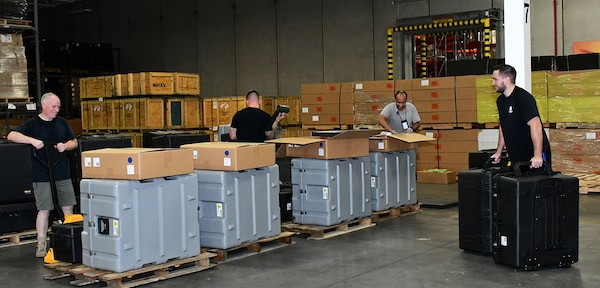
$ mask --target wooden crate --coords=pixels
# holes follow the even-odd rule
[[[170,95],[174,94],[174,73],[162,72],[140,72],[141,92],[142,95]]]
[[[279,97],[275,98],[275,102],[274,109],[279,105],[286,105],[290,107],[290,112],[286,114],[284,118],[281,123],[285,126],[290,125],[298,125],[301,123],[300,118],[301,115],[300,112],[301,107],[300,102],[300,96],[288,96],[286,97]]]
[[[113,96],[130,96],[129,87],[129,74],[115,74],[113,80]]]
[[[118,99],[106,99],[105,101],[104,99],[106,110],[106,117],[107,121],[106,128],[110,130],[118,130],[120,127],[120,107],[121,101]]]
[[[88,124],[89,130],[107,130],[106,105],[105,101],[96,100],[87,100],[88,112]]]
[[[80,103],[81,115],[81,121],[82,129],[83,131],[87,131],[89,128],[89,109],[87,101],[83,101]]]
[[[140,128],[140,117],[139,119],[140,112],[139,105],[140,99],[136,98],[126,98],[124,99],[120,99],[119,103],[120,123],[120,129],[127,130],[134,130]]]
[[[165,129],[165,108],[163,99],[144,98],[140,98],[139,103],[139,117],[140,129]]]
[[[184,95],[200,95],[200,77],[198,74],[186,73],[174,73],[174,84],[175,94]]]
[[[191,129],[196,129],[201,127],[202,123],[201,124],[202,116],[202,109],[200,102],[200,98],[196,97],[185,97],[185,121],[184,128]]]
[[[130,96],[137,96],[142,95],[141,73],[128,73],[128,92]]]
[[[171,129],[179,129],[184,128],[185,124],[185,100],[182,98],[169,98],[165,99],[166,109],[165,107],[166,128]]]
[[[304,136],[301,127],[297,126],[298,127],[286,127],[282,129],[281,133],[281,137],[302,137]]]
[[[203,98],[203,119],[204,127],[207,127],[214,131],[216,131],[219,125],[225,125],[230,124],[232,119],[236,112],[246,107],[245,96],[230,96],[226,97]]]
[[[93,98],[101,98],[112,97],[113,87],[113,76],[101,76],[97,77],[89,77],[80,79],[80,99]]]
[[[273,115],[276,105],[276,97],[268,96],[262,96],[261,103],[261,109],[270,115]]]

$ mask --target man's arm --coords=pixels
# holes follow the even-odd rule
[[[500,126],[499,131],[498,144],[496,152],[490,157],[493,158],[492,164],[498,164],[500,161],[501,155],[503,150],[505,146],[505,141],[503,135],[502,129]]]
[[[534,154],[531,160],[531,168],[540,168],[543,164],[543,159],[542,155],[543,149],[543,128],[539,117],[537,116],[526,122],[530,128],[530,133],[533,145],[534,150]]]
[[[420,122],[416,122],[412,124],[413,131],[414,130],[415,130],[419,128],[420,124]]]
[[[57,143],[56,146],[57,151],[63,153],[61,152],[73,150],[77,149],[78,145],[77,139],[73,139],[63,143]]]
[[[7,139],[9,140],[17,143],[28,144],[32,145],[35,149],[40,149],[44,147],[44,145],[43,141],[37,139],[32,137],[27,136],[17,131],[12,131],[7,135]]]
[[[386,130],[390,132],[395,132],[394,129],[390,126],[386,116],[382,114],[379,114],[379,124]]]
[[[229,137],[231,141],[236,141],[237,139],[237,129],[232,127],[230,127],[229,133]]]

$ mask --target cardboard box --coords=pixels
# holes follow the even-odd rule
[[[319,115],[330,114],[337,114],[343,112],[348,114],[353,112],[354,108],[352,104],[344,103],[346,104],[319,104],[321,105],[310,104],[302,105],[301,114],[315,114]]]
[[[456,104],[454,99],[450,100],[445,100],[423,101],[413,101],[413,103],[416,107],[419,113],[428,112],[451,111],[456,111]]]
[[[463,87],[474,87],[476,86],[476,82],[477,76],[475,75],[467,75],[463,76],[455,76],[455,86],[456,88]]]
[[[417,171],[417,182],[420,183],[446,184],[451,184],[456,182],[456,173],[453,171],[447,171],[443,173],[424,171]]]
[[[456,111],[441,111],[439,112],[419,112],[419,114],[421,118],[421,123],[455,123],[457,118],[456,117]],[[419,109],[419,107],[416,108]]]
[[[268,143],[223,142],[203,142],[183,145],[179,148],[192,151],[189,158],[193,160],[193,169],[227,171],[236,171],[271,166],[275,164],[275,145]]]
[[[455,90],[452,88],[448,89],[435,89],[421,90],[417,90],[413,91],[411,97],[412,101],[425,100],[455,100]]]
[[[473,99],[473,100],[477,98],[477,88],[475,87],[464,87],[460,88],[456,88],[455,91],[455,98],[458,99]]]
[[[400,90],[409,91],[407,90],[412,90],[412,79],[397,79],[399,80],[395,80],[394,87],[396,91]]]
[[[287,144],[286,153],[286,157],[294,157],[320,159],[331,159],[357,157],[364,157],[369,155],[369,137],[380,132],[376,130],[334,130],[330,131],[318,131],[325,135],[330,134],[330,137],[294,137],[269,140],[266,142]]]
[[[335,104],[340,103],[340,94],[336,93],[322,93],[318,94],[302,94],[301,97],[301,105],[307,105],[312,104],[316,105],[325,104]]]
[[[341,84],[339,83],[317,83],[315,84],[301,84],[301,93],[302,95],[307,94],[317,94],[332,93],[339,94],[341,89]]]
[[[352,124],[353,122],[354,114],[321,114],[323,115],[315,114],[302,114],[301,117],[302,124],[308,125],[311,124],[319,124],[323,125],[338,124]]]
[[[191,150],[175,149],[133,148],[104,148],[106,149],[93,150],[82,152],[82,172],[83,178],[106,179],[140,180],[193,173],[193,162],[191,158],[192,154]]]
[[[447,88],[454,88],[455,81],[454,77],[442,77],[438,78],[412,79],[412,90],[432,89]]]
[[[366,81],[354,82],[354,91],[365,91],[363,92],[369,91],[374,92],[372,91],[383,92],[388,92],[393,93],[394,91],[394,81],[390,80],[383,80],[381,81]]]
[[[436,141],[436,139],[417,133],[400,133],[388,135],[386,134],[373,135],[369,139],[369,151],[376,152],[401,151],[399,150],[416,149],[416,143],[423,142]]]

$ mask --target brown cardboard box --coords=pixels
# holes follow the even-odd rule
[[[455,93],[455,98],[458,99],[471,99],[475,100],[477,97],[477,88],[475,87],[463,87],[459,88],[456,88]]]
[[[339,83],[317,83],[315,84],[301,84],[301,93],[302,95],[309,94],[321,94],[328,93],[326,94],[332,93],[339,94],[341,89],[341,84]]]
[[[456,122],[456,111],[442,111],[438,112],[419,112],[419,114],[422,120],[421,123],[452,123]]]
[[[416,107],[419,113],[426,112],[452,111],[456,111],[455,102],[454,98],[451,100],[445,100],[423,101],[413,101],[413,103]]]
[[[93,150],[82,152],[82,172],[83,178],[113,179],[134,180],[139,180],[185,174],[193,173],[193,167],[192,154],[191,150],[175,149],[133,148],[104,148],[106,149]]]
[[[416,149],[416,143],[423,142],[436,141],[436,139],[417,133],[402,133],[387,135],[387,133],[373,136],[369,138],[369,151],[376,152],[401,151],[399,150]]]
[[[354,93],[352,92],[342,92],[339,97],[339,103],[346,104],[352,104],[354,101]]]
[[[193,151],[190,156],[193,161],[193,165],[195,169],[207,170],[230,171],[237,171],[270,166],[275,164],[275,145],[268,143],[221,142],[204,142],[182,145],[180,149]]]
[[[335,104],[340,103],[340,94],[338,93],[322,93],[318,94],[302,94],[301,97],[301,104],[303,105],[314,104]]]
[[[438,136],[437,138],[441,141],[478,141],[478,136],[481,131],[480,129],[454,129],[452,130],[439,130]]]
[[[436,168],[439,163],[439,159],[438,154],[437,152],[424,152],[418,151],[417,156],[416,162],[419,163],[426,163],[433,164],[437,165],[435,166]]]
[[[452,87],[447,89],[435,89],[421,90],[417,90],[413,91],[411,97],[412,101],[427,100],[437,100],[435,101],[444,100],[455,100],[455,91]]]
[[[420,183],[446,184],[451,184],[456,182],[456,173],[452,171],[447,171],[443,173],[432,172],[426,171],[417,171],[417,182]]]
[[[402,90],[407,91],[412,90],[412,79],[400,79],[396,80],[394,84],[395,84],[394,89],[397,91]]]
[[[348,103],[342,104],[310,104],[302,105],[301,110],[302,114],[316,114],[320,115],[329,114],[337,114],[341,112],[347,114],[351,114],[354,109],[353,105]]]
[[[383,80],[379,81],[364,81],[354,82],[354,91],[361,91],[365,92],[367,91],[388,92],[393,94],[394,88],[394,81],[390,80]]]
[[[456,88],[465,87],[474,87],[476,86],[476,82],[477,76],[475,75],[467,75],[463,76],[455,76],[455,86]]]
[[[457,122],[462,123],[473,123],[477,122],[477,111],[475,110],[458,110],[457,113]]]
[[[288,157],[294,157],[320,159],[330,159],[356,157],[363,157],[369,155],[369,137],[379,132],[376,130],[348,130],[342,131],[337,130],[333,131],[319,131],[320,133],[333,135],[330,137],[294,137],[269,140],[266,142],[287,144],[286,151]]]
[[[442,77],[438,78],[412,79],[412,90],[432,89],[449,88],[455,88],[454,84],[455,80],[454,77]]]
[[[323,115],[315,114],[302,114],[301,118],[301,122],[306,125],[313,124],[329,125],[332,124],[353,124],[353,114],[321,114]]]

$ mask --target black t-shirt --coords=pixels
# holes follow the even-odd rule
[[[247,107],[237,112],[232,119],[231,127],[236,128],[237,141],[244,142],[262,142],[267,139],[265,133],[267,131],[271,131],[273,122],[269,114],[258,108]]]
[[[58,151],[50,145],[54,145],[57,143],[63,143],[75,138],[75,134],[65,119],[58,116],[50,121],[44,121],[38,115],[26,121],[19,126],[15,130],[23,134],[43,141],[48,147],[36,150],[32,146],[32,180],[35,182],[50,182],[48,169],[35,158],[33,153],[34,149],[38,158],[44,163],[48,163],[45,149],[49,149],[50,153],[50,164],[52,164],[58,159],[59,155]],[[64,180],[70,178],[68,162],[66,155],[55,167],[53,171],[55,180]]]
[[[529,126],[527,122],[536,116],[539,117],[539,112],[534,97],[525,90],[515,85],[515,88],[510,96],[506,98],[502,93],[497,99],[497,104],[500,122],[509,158],[512,162],[523,161],[528,161],[534,156],[534,150]],[[542,128],[543,136],[543,151],[549,154],[550,148],[548,137]]]

